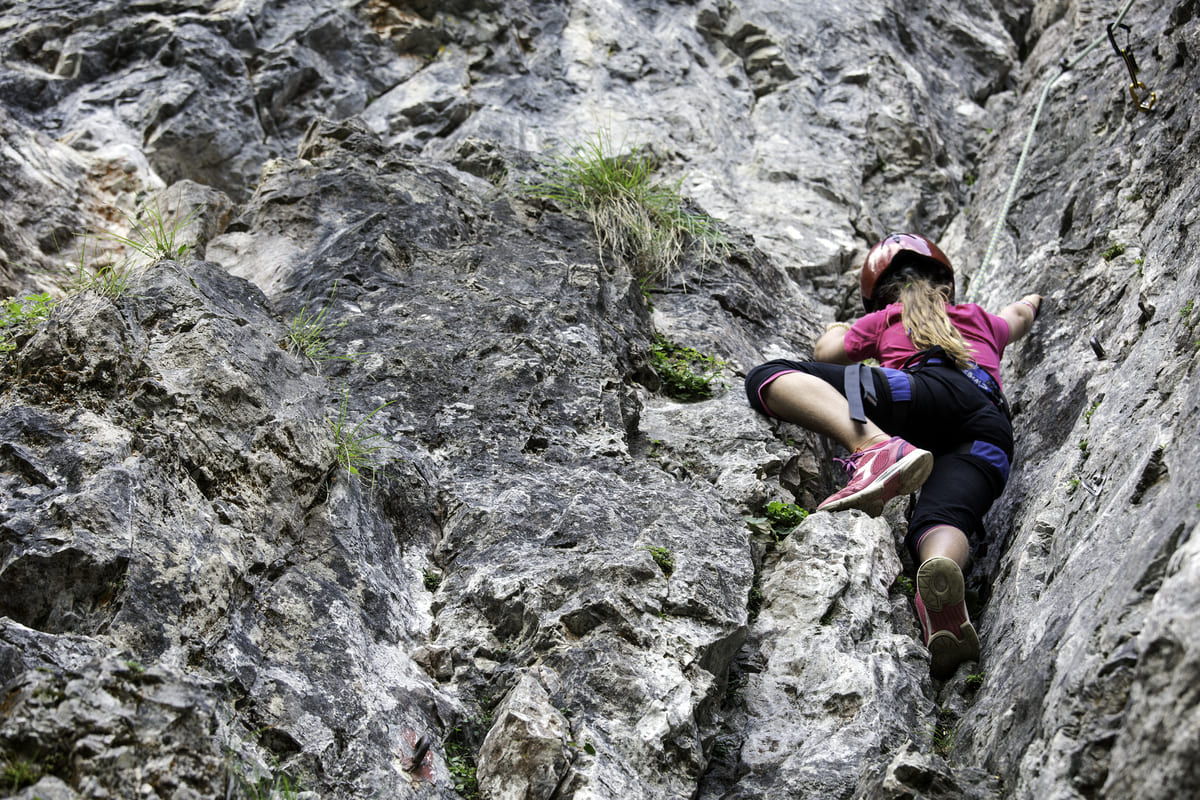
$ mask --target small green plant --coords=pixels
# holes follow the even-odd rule
[[[182,260],[191,249],[191,245],[179,241],[179,233],[195,219],[201,209],[199,207],[181,219],[178,209],[170,220],[156,200],[154,206],[141,205],[135,218],[131,219],[131,231],[129,235],[122,235],[109,232],[104,235],[106,239],[119,243],[131,249],[143,257],[151,264],[164,259]]]
[[[337,418],[330,420],[334,444],[333,457],[336,463],[356,480],[361,480],[365,472],[370,473],[372,485],[381,464],[379,455],[385,446],[376,442],[385,434],[367,432],[363,426],[380,411],[395,401],[384,403],[374,409],[356,424],[352,425],[348,418],[349,395],[344,391]]]
[[[245,800],[297,800],[301,790],[299,784],[286,774],[281,772],[275,772],[269,776],[261,778],[256,781],[247,780],[242,782],[239,787],[240,796]]]
[[[974,185],[976,181],[976,176],[972,174],[965,174],[964,177],[965,182],[968,187],[970,187]]]
[[[653,546],[647,548],[656,564],[657,564],[664,575],[669,578],[673,572],[675,566],[672,553],[669,549],[664,547]]]
[[[675,399],[683,401],[693,401],[711,398],[715,392],[713,382],[720,374],[726,363],[691,348],[677,345],[658,335],[651,346],[650,363],[662,383],[664,393]]]
[[[1111,261],[1123,254],[1127,248],[1124,244],[1116,243],[1103,251],[1102,256],[1105,261]]]
[[[431,569],[425,569],[423,572],[423,583],[426,590],[432,593],[437,591],[441,584],[442,580],[442,575],[436,571]]]
[[[766,505],[765,516],[775,528],[790,529],[797,527],[807,516],[808,512],[797,504],[778,501],[772,501]]]
[[[43,775],[42,769],[35,763],[26,759],[17,758],[6,761],[4,765],[0,770],[0,784],[7,788],[11,794],[23,788],[35,784]]]
[[[1067,483],[1067,487],[1068,493],[1072,493],[1077,490],[1081,483],[1081,478],[1073,476],[1069,479]]]
[[[276,765],[275,769],[264,775],[262,769],[252,767],[245,763],[232,761],[233,755],[231,752],[227,757],[225,777],[226,786],[225,797],[241,800],[297,800],[302,790],[299,783]]]
[[[1084,414],[1084,420],[1086,425],[1090,425],[1092,417],[1102,402],[1102,398],[1094,401]]]
[[[1194,309],[1194,300],[1190,300],[1180,309],[1179,316],[1186,321],[1190,318]]]
[[[337,288],[336,281],[330,294],[328,303],[318,310],[313,310],[306,301],[292,321],[287,338],[287,349],[298,358],[305,358],[317,365],[331,360],[355,360],[357,353],[343,356],[335,355],[329,351],[329,336],[346,325],[346,321],[331,324],[328,320],[328,315],[332,307]]]
[[[984,673],[974,673],[966,676],[964,680],[966,688],[972,691],[976,691],[982,686],[984,679]]]
[[[702,247],[704,256],[726,247],[726,238],[714,218],[688,209],[679,191],[681,183],[663,184],[652,178],[655,168],[654,159],[639,146],[626,155],[618,155],[609,137],[601,130],[595,139],[571,146],[553,156],[542,181],[526,186],[530,194],[557,202],[567,209],[580,211],[589,219],[601,248],[626,260],[638,275],[658,278],[668,273],[688,247],[696,242]]]
[[[1082,438],[1077,444],[1077,446],[1082,452],[1086,453],[1089,448],[1089,440],[1086,438]]]
[[[897,575],[893,583],[893,587],[909,598],[915,597],[916,589],[914,581],[910,578],[904,575]]]
[[[454,780],[456,790],[460,795],[468,800],[479,800],[479,789],[476,774],[476,760],[475,755],[466,740],[466,736],[461,727],[455,727],[444,743],[447,766]]]
[[[764,602],[764,598],[759,584],[760,580],[756,574],[754,582],[748,594],[747,607],[749,621],[754,622],[758,617],[760,613]]]
[[[63,271],[67,273],[66,283],[67,289],[72,295],[88,291],[110,298],[116,298],[124,295],[139,270],[130,259],[116,260],[112,253],[100,251],[98,239],[87,233],[78,234],[78,244],[75,255],[77,262],[73,265],[66,263]],[[92,255],[88,256],[88,241],[92,241]]]
[[[15,337],[21,333],[30,329],[40,320],[46,319],[55,303],[47,293],[39,293],[20,298],[10,298],[0,303],[0,353],[8,352],[16,348]]]
[[[942,718],[943,714],[939,714],[939,720],[932,730],[932,743],[934,752],[943,757],[949,759],[953,751],[958,732],[957,726]]]

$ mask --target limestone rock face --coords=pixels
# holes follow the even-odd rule
[[[0,787],[20,798],[704,798],[1176,798],[1197,792],[1200,571],[1197,359],[1200,355],[1197,86],[1200,25],[1194,1],[1131,5],[1113,38],[1135,56],[1154,109],[1136,110],[1125,64],[1104,36],[1110,10],[1064,0],[980,3],[580,0],[33,1],[6,4],[0,29],[0,296],[51,292],[50,315],[0,328]],[[835,486],[829,442],[749,411],[740,377],[767,358],[806,357],[825,322],[858,313],[856,265],[875,238],[899,228],[936,237],[958,267],[960,294],[995,309],[1029,291],[1047,296],[1033,334],[1009,350],[1004,367],[1019,442],[1011,482],[976,543],[968,582],[984,655],[946,682],[932,682],[904,580],[904,501],[875,521],[855,512],[813,515],[792,530],[766,518],[771,501],[813,506]],[[726,241],[648,280],[563,204],[530,193],[552,158],[584,142],[645,156],[691,208],[719,217]],[[651,352],[664,339],[720,360],[709,399],[676,401]],[[989,262],[983,263],[1040,95],[1047,101]]]

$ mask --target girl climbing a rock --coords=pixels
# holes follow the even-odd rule
[[[979,658],[979,641],[966,609],[963,572],[969,553],[969,537],[982,534],[982,519],[1006,484],[1013,452],[1012,429],[1000,382],[999,365],[1005,346],[1029,333],[1043,298],[1031,293],[993,315],[976,304],[955,304],[953,266],[937,245],[919,234],[892,233],[868,252],[859,279],[866,315],[852,323],[832,322],[814,346],[815,362],[775,360],[752,369],[745,382],[750,403],[759,412],[797,424],[835,440],[852,454],[842,461],[851,475],[846,487],[820,503],[817,510],[834,511],[855,508],[877,517],[891,498],[920,490],[905,542],[918,567],[915,604],[931,659],[931,673],[940,680],[949,677],[960,663]],[[861,365],[864,359],[877,359],[879,367]]]

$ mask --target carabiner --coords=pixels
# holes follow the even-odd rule
[[[1121,48],[1117,43],[1113,32],[1115,25],[1111,23],[1107,25],[1108,38],[1113,48],[1124,61],[1130,76],[1129,92],[1138,110],[1147,114],[1152,110],[1157,100],[1156,92],[1149,91],[1145,84],[1137,79],[1138,68],[1135,57],[1128,47],[1128,37],[1131,30],[1128,25],[1120,24],[1127,34],[1127,47]],[[1139,90],[1143,93],[1140,97]]]

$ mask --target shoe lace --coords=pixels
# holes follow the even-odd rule
[[[862,451],[850,454],[847,458],[834,457],[834,462],[843,468],[846,472],[848,477],[853,477],[857,469],[857,463],[863,455]]]

